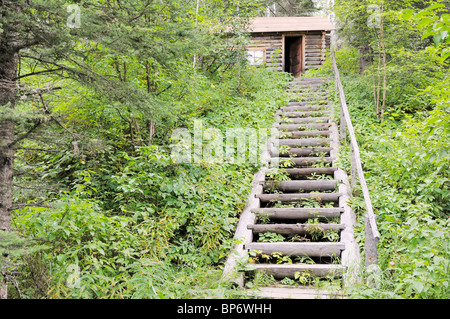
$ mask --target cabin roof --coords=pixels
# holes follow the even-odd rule
[[[253,33],[278,32],[303,31],[327,31],[334,30],[335,26],[331,23],[329,19],[325,17],[260,17],[252,19],[249,31]]]

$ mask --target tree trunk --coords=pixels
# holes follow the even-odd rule
[[[371,54],[371,50],[369,45],[367,44],[366,44],[359,48],[360,54],[360,74],[363,74],[366,69],[371,65],[373,64],[373,58]]]
[[[383,53],[383,93],[381,109],[381,119],[384,120],[385,105],[386,99],[387,84],[386,81],[386,51],[384,35],[384,31],[383,10],[383,6],[381,7],[380,24],[380,39],[381,49]]]
[[[14,159],[14,151],[13,147],[15,124],[13,121],[2,118],[0,112],[0,231],[10,231],[11,212],[12,204],[12,194]],[[19,58],[18,53],[15,49],[17,41],[17,35],[11,31],[5,30],[0,39],[0,106],[6,106],[13,109],[15,104],[17,70]],[[0,298],[3,299],[7,298],[7,290],[6,269],[2,269],[3,276],[0,277]]]

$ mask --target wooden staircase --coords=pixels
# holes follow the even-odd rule
[[[270,157],[269,166],[262,176],[256,177],[256,188],[238,227],[246,228],[247,233],[238,230],[237,235],[245,236],[241,249],[250,256],[242,272],[240,285],[244,286],[256,276],[258,272],[271,276],[279,282],[248,292],[253,296],[263,298],[297,298],[301,299],[343,297],[341,291],[332,293],[328,291],[315,289],[310,285],[313,277],[316,283],[325,277],[339,282],[347,271],[349,254],[344,255],[347,248],[356,251],[353,236],[353,223],[354,217],[345,202],[349,195],[345,185],[349,183],[345,174],[335,166],[339,144],[337,126],[332,120],[332,111],[323,85],[326,79],[320,78],[311,79],[296,79],[290,84],[291,102],[280,110],[274,126],[278,132],[268,151]],[[288,277],[290,285],[285,284]],[[357,258],[358,253],[352,253]],[[297,285],[291,285],[295,281]]]

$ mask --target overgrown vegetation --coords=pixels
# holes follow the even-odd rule
[[[361,156],[373,205],[376,211],[381,240],[378,244],[378,264],[381,269],[378,277],[368,279],[377,285],[356,285],[351,291],[353,298],[403,298],[448,299],[450,295],[448,275],[450,270],[450,205],[449,175],[450,167],[450,117],[448,69],[449,17],[448,10],[442,2],[428,7],[425,3],[408,2],[402,6],[391,1],[358,2],[353,9],[365,12],[369,5],[383,5],[385,18],[391,18],[385,32],[385,40],[391,44],[384,67],[378,67],[378,38],[366,34],[371,40],[365,43],[354,42],[336,53],[346,96],[361,152]],[[361,192],[354,192],[357,196],[352,199],[351,204],[358,214],[358,228],[357,239],[364,248],[364,223],[365,205]],[[382,114],[376,110],[377,84],[373,81],[378,71],[386,77],[385,96],[380,102],[386,106]],[[354,1],[339,1],[337,11],[343,20],[355,18],[349,8]],[[349,171],[349,145],[343,145],[341,165]],[[332,75],[330,58],[324,66],[310,75]],[[393,39],[400,39],[405,32],[412,34],[407,43]],[[366,64],[361,54],[370,59],[369,50],[373,53],[373,64]],[[362,73],[360,66],[363,61],[365,68]]]
[[[269,128],[277,109],[289,101],[285,91],[290,76],[261,68],[249,68],[243,54],[247,38],[242,26],[266,7],[259,7],[264,1],[203,1],[201,6],[174,0],[113,2],[85,1],[80,6],[81,28],[69,27],[67,6],[49,0],[29,1],[2,1],[0,28],[0,158],[1,172],[10,172],[0,176],[0,227],[13,232],[0,231],[0,279],[8,281],[8,298],[211,298],[236,296],[235,291],[220,281],[222,264],[233,243],[232,236],[249,191],[253,175],[258,169],[258,163],[176,163],[171,156],[172,143],[171,134],[179,127],[194,132],[194,120],[202,120],[202,134],[223,134],[232,127]],[[360,284],[350,291],[354,298],[449,298],[450,247],[449,190],[450,150],[449,15],[443,1],[366,1],[340,0],[334,10],[345,27],[341,32],[347,46],[336,53],[356,133],[381,236],[378,262],[382,272],[375,286]],[[353,199],[351,204],[358,214],[357,239],[364,248],[362,195]],[[365,28],[371,5],[379,6],[384,28]],[[308,75],[331,75],[331,62],[328,58],[324,67]],[[317,229],[316,235],[331,241],[337,240],[335,234]],[[317,200],[304,200],[298,207],[323,207]],[[308,283],[315,280],[299,273],[294,282]],[[260,241],[279,241],[279,236],[264,234]],[[269,256],[275,262],[289,262],[285,255]],[[255,283],[270,282],[271,278],[258,274]],[[282,171],[272,178],[279,181],[288,179]],[[343,146],[343,159],[348,159],[348,146]],[[348,170],[348,160],[342,160],[341,165]],[[7,159],[14,158],[14,166]]]
[[[12,28],[3,23],[1,49],[8,48],[9,32],[17,31],[21,42],[17,99],[1,105],[2,129],[11,128],[5,124],[13,122],[15,126],[14,204],[10,227],[19,236],[2,236],[2,280],[7,279],[9,298],[207,298],[229,296],[234,291],[220,282],[221,266],[233,243],[234,230],[250,189],[253,175],[259,168],[258,162],[212,164],[200,156],[200,161],[180,163],[173,160],[171,134],[178,128],[187,129],[194,137],[194,120],[201,121],[200,133],[206,141],[215,131],[224,137],[230,128],[265,129],[271,126],[275,111],[287,102],[286,91],[289,75],[247,65],[243,48],[248,39],[242,28],[250,17],[257,14],[259,2],[203,1],[201,6],[168,0],[158,2],[130,1],[126,3],[86,1],[80,6],[81,27],[70,28],[66,5],[47,1],[22,1],[0,5]],[[47,30],[33,29],[41,14],[48,23]],[[17,26],[18,17],[23,26],[30,25],[29,31]],[[36,33],[36,41],[26,41]],[[99,18],[106,22],[102,25],[96,24]]]

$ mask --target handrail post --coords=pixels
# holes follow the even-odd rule
[[[356,188],[357,184],[357,175],[356,162],[355,151],[352,143],[350,143],[350,148],[351,166],[351,183],[350,183],[352,191]]]
[[[364,216],[365,224],[365,262],[367,278],[367,283],[370,287],[374,288],[379,285],[380,277],[380,269],[377,263],[378,256],[377,251],[377,240],[374,236],[368,215],[367,214]]]
[[[374,237],[368,216],[367,215],[364,217],[365,221],[365,253],[366,259],[365,257],[366,268],[367,268],[371,265],[377,264],[377,242],[374,238]]]
[[[341,97],[340,120],[340,131],[339,136],[340,134],[340,139],[341,143],[345,141],[346,141],[347,131],[347,127],[346,123],[345,116],[342,105],[342,99]]]

